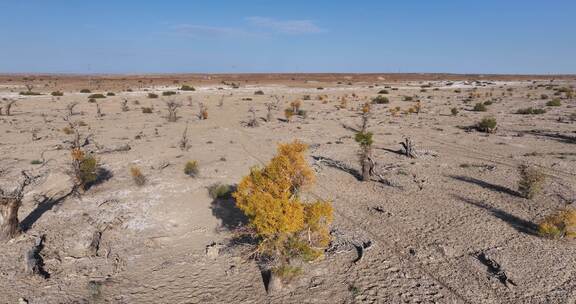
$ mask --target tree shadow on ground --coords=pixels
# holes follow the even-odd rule
[[[55,197],[46,197],[39,203],[35,209],[26,216],[20,223],[20,227],[24,233],[25,232],[28,231],[39,218],[45,213],[53,209],[57,205],[61,203],[68,197],[74,193],[74,188],[73,190],[59,197],[53,198]]]
[[[113,177],[113,175],[111,171],[103,167],[98,167],[96,171],[96,179],[91,183],[87,185],[86,190],[87,190],[92,187],[95,186],[99,185],[109,180]]]
[[[531,131],[527,131],[520,133],[523,134],[528,134],[552,139],[558,141],[562,143],[576,144],[576,136],[572,136],[565,134],[549,132],[538,130],[529,130]]]
[[[312,156],[313,159],[321,164],[326,165],[326,166],[340,170],[353,176],[358,180],[362,180],[362,176],[360,172],[359,171],[355,169],[350,167],[343,162],[329,158],[321,156]]]
[[[216,198],[212,201],[210,206],[213,216],[214,216],[221,221],[220,228],[224,230],[232,231],[247,224],[248,223],[248,219],[244,213],[236,206],[236,201],[231,195],[232,191],[231,191],[225,195]]]
[[[516,191],[503,186],[492,184],[472,177],[457,175],[450,175],[449,177],[454,179],[460,181],[477,185],[483,188],[498,192],[520,197],[520,194]]]
[[[538,236],[538,228],[537,224],[527,220],[522,219],[505,211],[476,200],[471,199],[463,197],[458,195],[453,195],[458,199],[470,205],[487,211],[493,216],[505,222],[519,232],[531,235]]]

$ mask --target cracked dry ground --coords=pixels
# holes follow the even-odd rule
[[[0,249],[0,302],[15,303],[20,296],[34,303],[455,303],[570,303],[576,301],[575,248],[571,241],[544,239],[536,234],[535,223],[549,213],[574,201],[576,172],[575,143],[561,139],[572,136],[575,123],[558,123],[556,118],[574,111],[575,100],[563,100],[564,106],[535,118],[511,114],[516,108],[524,107],[527,83],[514,83],[514,93],[491,105],[488,113],[498,118],[498,133],[489,136],[461,129],[487,114],[465,111],[474,104],[465,104],[452,89],[444,88],[423,100],[423,111],[418,115],[391,116],[388,108],[408,105],[400,96],[418,94],[420,87],[397,83],[399,90],[390,93],[390,105],[374,105],[370,127],[375,139],[374,156],[378,164],[387,167],[385,176],[393,186],[359,181],[349,173],[315,162],[312,156],[321,156],[357,167],[357,147],[351,129],[361,122],[356,108],[336,110],[338,96],[355,93],[362,99],[375,96],[375,90],[364,86],[324,89],[328,103],[315,99],[316,89],[297,89],[280,86],[230,90],[224,107],[218,107],[221,91],[206,89],[173,97],[187,104],[187,94],[209,106],[209,120],[196,121],[197,105],[182,107],[178,123],[165,123],[163,103],[145,99],[146,93],[112,97],[101,102],[104,118],[94,118],[93,105],[83,102],[77,107],[100,145],[109,146],[129,142],[131,151],[99,155],[102,161],[114,174],[111,180],[88,191],[82,198],[71,197],[43,213],[24,235]],[[298,138],[311,145],[309,160],[317,172],[318,183],[308,195],[328,199],[334,203],[336,230],[373,243],[358,263],[354,248],[329,254],[320,262],[305,266],[305,273],[280,294],[267,296],[258,266],[231,251],[211,258],[204,251],[211,242],[225,242],[232,234],[219,226],[223,223],[204,187],[216,182],[237,183],[251,166],[266,162],[275,152],[275,143]],[[67,95],[55,103],[41,97],[20,100],[11,119],[1,118],[2,153],[1,166],[11,171],[2,176],[8,178],[29,165],[42,149],[61,143],[61,116],[68,102],[80,97]],[[309,117],[288,123],[276,121],[254,128],[243,127],[252,106],[262,118],[270,96],[253,96],[256,89],[285,97],[276,116],[292,100],[311,93],[312,99],[302,104]],[[548,175],[545,190],[532,201],[516,196],[517,166],[526,161],[536,166]],[[43,255],[51,279],[28,278],[21,273],[22,252],[32,244],[33,235],[47,234]],[[103,223],[111,227],[102,234],[103,246],[96,257],[77,256],[73,244]],[[139,98],[143,104],[158,102],[154,114],[142,114],[134,104],[130,112],[120,112],[121,98]],[[127,169],[136,162],[149,177],[149,184],[140,190],[131,184]],[[412,160],[396,153],[404,136],[409,136],[424,154]],[[180,170],[188,159],[197,159],[201,167],[201,178],[189,179]],[[51,174],[63,174],[65,152],[49,152]],[[30,126],[44,126],[38,106],[42,104],[50,122],[38,133],[42,140],[29,142]],[[187,122],[192,146],[189,151],[181,152],[176,145]],[[20,214],[21,220],[35,209],[29,194]],[[45,180],[34,192],[51,189],[58,183]],[[478,88],[493,91],[496,97],[506,90],[497,86]],[[454,117],[446,114],[456,105],[464,113]],[[241,101],[249,96],[254,101]]]

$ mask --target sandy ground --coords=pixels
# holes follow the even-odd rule
[[[574,303],[576,299],[576,248],[570,240],[548,240],[537,235],[534,226],[537,221],[559,208],[576,202],[576,123],[570,116],[576,114],[576,99],[562,99],[561,107],[547,107],[540,94],[554,95],[545,85],[569,86],[576,84],[575,78],[565,77],[552,81],[543,77],[508,79],[436,79],[395,79],[389,82],[381,76],[338,84],[336,78],[302,81],[236,80],[240,88],[222,84],[221,80],[151,83],[132,78],[93,82],[80,77],[67,80],[35,77],[35,90],[46,94],[41,96],[20,96],[17,92],[25,90],[21,77],[1,76],[0,87],[1,105],[17,98],[11,116],[0,116],[0,184],[9,189],[23,169],[45,176],[28,189],[19,216],[25,233],[8,243],[0,244],[0,303],[16,303],[20,297],[32,303],[548,303]],[[339,241],[374,243],[360,262],[353,263],[357,256],[354,246],[327,254],[325,260],[305,266],[305,272],[280,294],[267,295],[258,265],[231,250],[213,256],[205,254],[207,245],[226,242],[232,235],[229,229],[239,223],[232,201],[212,200],[205,188],[216,182],[235,184],[255,165],[263,164],[274,155],[277,143],[299,139],[310,144],[309,159],[318,174],[318,184],[308,195],[332,200],[335,209],[334,236]],[[81,133],[94,135],[91,148],[112,177],[81,195],[63,197],[69,189],[67,135],[62,132],[67,104],[78,101],[72,120],[85,122]],[[390,104],[374,105],[370,127],[375,139],[374,157],[392,186],[357,180],[353,175],[316,162],[313,157],[326,157],[358,168],[353,129],[360,125],[359,106],[389,85]],[[534,165],[548,175],[544,191],[531,201],[517,196],[517,166],[523,163]],[[39,235],[45,235],[45,246],[41,253],[49,279],[24,275],[24,253]],[[291,102],[306,95],[312,98],[302,101],[308,117],[283,122],[283,109]],[[266,117],[266,103],[274,101],[273,94],[281,101],[271,123],[261,119],[259,128],[246,127],[252,107],[259,118]],[[466,129],[487,115],[497,118],[498,131],[490,135]],[[184,82],[195,86],[198,90],[156,99],[146,98],[147,93],[175,89]],[[388,109],[398,106],[405,110],[415,102],[403,101],[403,95],[421,100],[422,113],[392,116]],[[117,94],[97,101],[105,116],[97,117],[95,103],[88,103],[88,94],[77,93],[84,87],[98,93],[113,92]],[[397,153],[404,137],[411,137],[421,156],[413,160]],[[143,188],[133,184],[128,170],[133,164],[140,167],[149,180]],[[166,100],[182,101],[178,122],[167,122]],[[85,253],[94,231],[103,231],[101,244],[96,257]],[[182,171],[187,160],[198,160],[201,174],[196,178],[187,177]],[[517,115],[515,110],[529,106],[547,108],[544,115]],[[184,152],[177,146],[187,124],[190,150]],[[486,112],[471,112],[474,103],[495,99]],[[486,256],[500,265],[500,273],[492,273],[480,256]],[[208,120],[198,120],[199,102],[208,106]],[[129,144],[130,151],[103,153],[105,149]],[[48,94],[56,88],[64,91],[64,97],[53,98]],[[121,111],[121,100],[128,99],[129,112]],[[345,109],[338,109],[342,95],[349,101]],[[143,114],[140,107],[153,107],[153,114]],[[461,110],[457,116],[449,115],[453,106]],[[39,204],[41,194],[53,199]],[[471,92],[482,94],[467,102]],[[44,164],[32,165],[31,161],[44,159]],[[423,92],[421,86],[428,83],[432,85]]]

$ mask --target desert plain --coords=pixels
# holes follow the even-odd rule
[[[0,303],[574,303],[576,299],[576,245],[569,237],[551,238],[540,235],[538,224],[547,216],[576,203],[576,107],[575,76],[411,74],[67,75],[12,75],[0,75],[0,188],[7,190],[17,187],[24,171],[35,179],[25,190],[18,213],[20,235],[0,243]],[[247,220],[231,197],[211,197],[208,189],[214,184],[235,185],[255,166],[263,166],[275,155],[277,144],[297,139],[309,146],[305,156],[316,175],[316,184],[303,195],[330,201],[334,209],[330,244],[321,260],[301,265],[303,272],[274,293],[267,293],[262,268],[232,241]],[[71,123],[85,140],[81,146],[93,155],[101,168],[97,182],[82,193],[75,192],[70,170]],[[361,125],[362,105],[370,103],[368,130],[374,134],[372,154],[379,179],[364,181],[359,180],[358,144],[354,137]],[[518,191],[520,165],[536,168],[545,178],[542,188],[532,199],[523,198]],[[40,239],[41,271],[27,271],[27,254]],[[495,118],[498,126],[487,133],[476,127],[486,117]],[[286,119],[284,110],[298,100],[302,113]],[[136,166],[147,180],[143,186],[136,185],[130,172]],[[192,177],[183,173],[188,161],[196,161],[198,172]],[[414,144],[414,158],[406,155],[401,143],[408,139]],[[171,101],[177,104],[175,121],[169,121],[167,106]],[[517,114],[526,108],[544,109],[536,114]],[[195,90],[181,90],[185,84]]]

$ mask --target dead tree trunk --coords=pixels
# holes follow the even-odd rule
[[[14,100],[11,101],[10,100],[6,106],[6,109],[5,110],[6,116],[10,116],[11,114],[11,108],[16,101]]]
[[[403,153],[408,157],[412,158],[416,158],[416,152],[414,147],[414,143],[412,142],[410,138],[406,138],[405,137],[404,142],[399,143],[403,146]]]
[[[17,236],[20,232],[18,216],[18,211],[22,203],[22,200],[25,188],[31,183],[32,179],[24,172],[22,172],[24,179],[16,189],[8,193],[0,189],[0,240],[2,241],[9,240]]]
[[[2,198],[0,204],[0,213],[2,218],[2,222],[0,225],[0,240],[9,240],[15,237],[20,233],[18,215],[18,211],[21,205],[21,201],[15,198]]]

